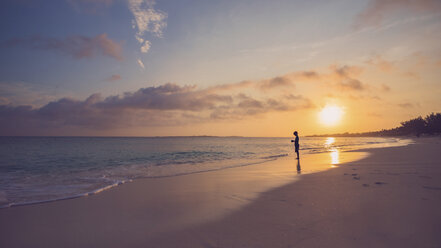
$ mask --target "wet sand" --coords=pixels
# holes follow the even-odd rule
[[[300,161],[301,175],[297,172],[297,161],[290,157],[262,164],[175,177],[137,180],[92,196],[48,203],[0,209],[0,247],[441,247],[441,141],[437,138],[417,140],[415,144],[404,147],[385,148],[335,154],[321,154],[302,157]],[[315,173],[310,173],[332,167],[332,163],[338,163],[335,168]],[[372,154],[366,157],[366,151]]]

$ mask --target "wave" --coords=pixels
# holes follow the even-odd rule
[[[262,157],[262,159],[275,159],[288,156],[290,154],[280,154],[278,155],[274,155],[270,156]]]
[[[98,188],[89,192],[67,196],[59,197],[50,199],[42,200],[31,201],[15,202],[11,202],[7,204],[3,205],[0,205],[0,209],[4,208],[20,206],[31,205],[46,203],[65,200],[74,199],[76,198],[88,196],[100,193],[104,191],[123,184],[129,182],[133,181],[131,180],[123,180],[125,181],[120,181],[116,182],[113,184],[105,186],[101,188]]]
[[[110,189],[132,181],[137,179],[156,178],[172,177],[177,176],[216,171],[230,168],[234,168],[259,164],[270,161],[274,160],[280,157],[287,156],[287,154],[281,154],[283,155],[274,156],[271,158],[263,158],[256,161],[251,161],[239,163],[234,163],[227,166],[212,168],[204,168],[204,170],[183,171],[179,172],[170,170],[161,174],[157,173],[151,174],[153,175],[139,173],[139,170],[136,176],[128,175],[129,179],[122,180],[118,180],[108,185],[102,186],[87,192],[76,194],[65,195],[53,198],[41,200],[9,202],[6,204],[0,204],[0,209],[5,208],[21,206],[38,204],[73,199],[81,197],[85,197],[100,193]],[[102,175],[101,178],[107,179],[111,173],[108,170],[106,175]],[[134,164],[133,167],[140,166],[144,166]],[[4,197],[3,201],[8,199]],[[113,172],[113,174],[119,174],[114,172]],[[183,165],[181,164],[175,164],[178,165]],[[132,171],[136,171],[132,169]]]
[[[290,139],[273,138],[205,138],[199,139],[189,138],[171,139],[119,138],[117,143],[112,139],[90,138],[81,138],[48,139],[41,138],[0,140],[0,146],[11,147],[8,143],[2,144],[1,141],[12,141],[18,149],[8,151],[0,149],[0,208],[34,204],[70,199],[96,194],[133,180],[144,178],[150,178],[169,177],[252,165],[293,155],[294,150]],[[306,154],[323,153],[335,149],[342,151],[380,146],[405,145],[409,143],[399,139],[366,138],[362,139],[353,138],[343,139],[336,138],[334,143],[330,144],[325,138],[302,138],[301,143],[301,153]],[[34,156],[29,156],[29,150],[39,147]]]

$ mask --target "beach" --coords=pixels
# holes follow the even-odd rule
[[[300,159],[300,171],[296,160],[291,156],[260,164],[185,175],[159,178],[139,179],[90,196],[38,204],[20,206],[0,209],[0,247],[441,247],[441,164],[440,160],[441,138],[422,138],[407,146],[371,149],[340,153],[337,157],[331,153],[311,154]]]

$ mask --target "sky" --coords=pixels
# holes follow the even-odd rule
[[[0,135],[113,136],[181,136],[204,135],[274,137],[288,137],[295,129],[302,135],[373,131],[399,126],[401,121],[441,111],[441,0],[337,0],[333,1],[267,0],[155,0],[2,0],[0,6]],[[320,118],[320,113],[329,108],[337,109],[342,117],[332,124]]]

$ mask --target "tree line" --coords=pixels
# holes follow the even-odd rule
[[[359,133],[344,133],[328,135],[313,135],[316,137],[330,136],[343,137],[356,137],[389,136],[412,136],[414,135],[418,137],[422,135],[437,135],[441,134],[441,113],[432,113],[423,118],[420,116],[416,118],[401,122],[401,126],[395,128],[389,129],[384,129],[380,131],[367,132]]]

